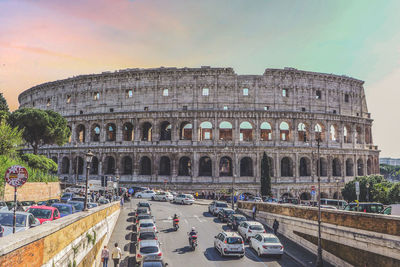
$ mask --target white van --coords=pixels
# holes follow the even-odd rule
[[[388,206],[381,212],[384,214],[389,215],[393,215],[400,216],[400,204],[392,204]]]

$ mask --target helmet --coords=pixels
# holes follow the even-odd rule
[[[193,228],[190,230],[195,231],[195,227],[191,227]]]
[[[174,214],[174,217],[177,217],[177,214]]]

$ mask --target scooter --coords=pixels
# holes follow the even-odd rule
[[[194,251],[198,244],[197,243],[197,235],[192,235],[189,240],[189,244],[192,250]]]
[[[179,219],[174,219],[173,222],[173,227],[176,232],[179,228]]]

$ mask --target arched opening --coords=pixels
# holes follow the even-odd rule
[[[128,122],[123,125],[123,141],[133,141],[134,139],[134,131],[133,124]]]
[[[100,126],[98,124],[94,124],[91,129],[91,141],[94,142],[99,142],[100,140]]]
[[[368,158],[367,161],[367,175],[371,175],[372,173],[372,162],[371,158]]]
[[[354,172],[353,171],[354,168],[353,164],[353,160],[350,158],[349,157],[346,161],[346,176],[354,176]]]
[[[151,161],[149,157],[145,156],[143,156],[140,160],[140,175],[151,175],[152,171],[151,170]]]
[[[336,142],[338,140],[337,135],[337,127],[335,125],[331,125],[330,128],[330,140]]]
[[[325,138],[324,128],[322,124],[317,123],[314,128],[315,138],[315,139],[317,142],[319,137],[320,142],[322,142],[326,139]]]
[[[292,163],[292,159],[288,157],[285,157],[281,159],[281,176],[284,177],[292,177],[293,175]]]
[[[365,143],[368,144],[372,144],[371,128],[369,126],[365,128]]]
[[[94,156],[92,159],[91,163],[90,164],[90,174],[93,175],[98,175],[98,172],[99,162],[98,158]]]
[[[163,156],[160,158],[159,175],[171,175],[171,173],[170,169],[171,169],[170,165],[170,161],[169,157],[165,156]]]
[[[299,123],[298,126],[298,140],[301,142],[307,142],[308,138],[308,134],[306,125],[303,123]]]
[[[364,176],[364,164],[362,159],[360,157],[357,161],[357,175],[360,176]]]
[[[355,137],[357,145],[358,144],[362,144],[362,130],[360,126],[357,126],[356,128],[356,132]]]
[[[165,122],[162,122],[160,130],[160,140],[171,140],[171,132],[172,128],[171,124],[167,121],[163,121]]]
[[[328,172],[327,171],[328,163],[326,159],[324,158],[320,158],[320,168],[319,173],[321,177],[326,177]],[[318,169],[318,166],[317,167]]]
[[[240,124],[240,141],[252,141],[253,139],[253,128],[250,122],[245,121]]]
[[[126,156],[122,158],[122,174],[127,175],[132,174],[133,169],[133,165],[132,158],[130,156]]]
[[[69,130],[70,136],[69,134],[68,143],[70,143],[72,142],[72,130],[71,126],[67,126],[67,127]]]
[[[232,176],[232,161],[230,157],[225,156],[220,159],[219,168],[219,175],[220,177],[225,176]]]
[[[308,192],[303,192],[302,194],[301,192],[300,199],[301,200],[311,200],[311,194]]]
[[[263,122],[260,127],[260,131],[261,131],[260,135],[261,141],[271,141],[272,139],[272,130],[271,125],[267,122]]]
[[[344,126],[343,131],[343,137],[344,143],[351,143],[351,132],[350,130],[351,128],[347,126]]]
[[[283,141],[289,141],[290,139],[290,135],[289,124],[286,122],[281,122],[279,127],[280,131],[280,140]]]
[[[341,163],[339,159],[338,158],[334,158],[336,159],[333,159],[332,164],[332,176],[337,177],[341,176]]]
[[[148,122],[144,122],[142,125],[141,129],[142,131],[142,141],[151,141],[152,139],[152,124]]]
[[[302,157],[300,160],[300,167],[299,165],[300,176],[311,176],[311,163],[310,159],[306,157]]]
[[[115,161],[114,157],[110,156],[107,156],[105,159],[104,170],[104,174],[110,175],[111,174],[115,174]]]
[[[180,128],[180,140],[192,140],[192,135],[193,127],[191,123],[189,122],[182,122]]]
[[[240,176],[242,177],[249,176],[253,176],[253,163],[251,158],[249,157],[245,157],[241,159],[240,164]]]
[[[212,176],[212,162],[210,158],[206,156],[202,157],[201,156],[199,163],[199,176]]]
[[[85,126],[81,124],[77,126],[76,131],[77,142],[82,143],[86,142],[85,141]]]
[[[116,127],[114,123],[108,123],[106,127],[106,131],[107,141],[115,141],[116,139]]]
[[[283,194],[282,193],[281,199],[293,198],[293,195],[291,193],[287,192]]]
[[[212,126],[211,122],[205,121],[207,122],[202,122],[199,127],[199,141],[207,140],[211,140],[212,138]]]
[[[178,175],[181,176],[191,176],[191,161],[189,157],[184,156],[180,158],[179,163]]]
[[[61,172],[63,174],[69,174],[70,162],[70,161],[68,157],[63,157],[62,161],[62,165]]]
[[[83,173],[84,165],[84,161],[82,157],[78,156],[79,157],[75,157],[73,164],[74,175],[75,174],[82,175]]]
[[[221,140],[228,141],[232,141],[233,138],[232,133],[232,125],[230,122],[224,121],[220,123],[219,128],[219,139]]]

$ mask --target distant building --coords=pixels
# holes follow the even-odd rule
[[[385,164],[395,166],[400,166],[400,158],[397,159],[393,158],[380,158],[379,161],[380,164]]]

